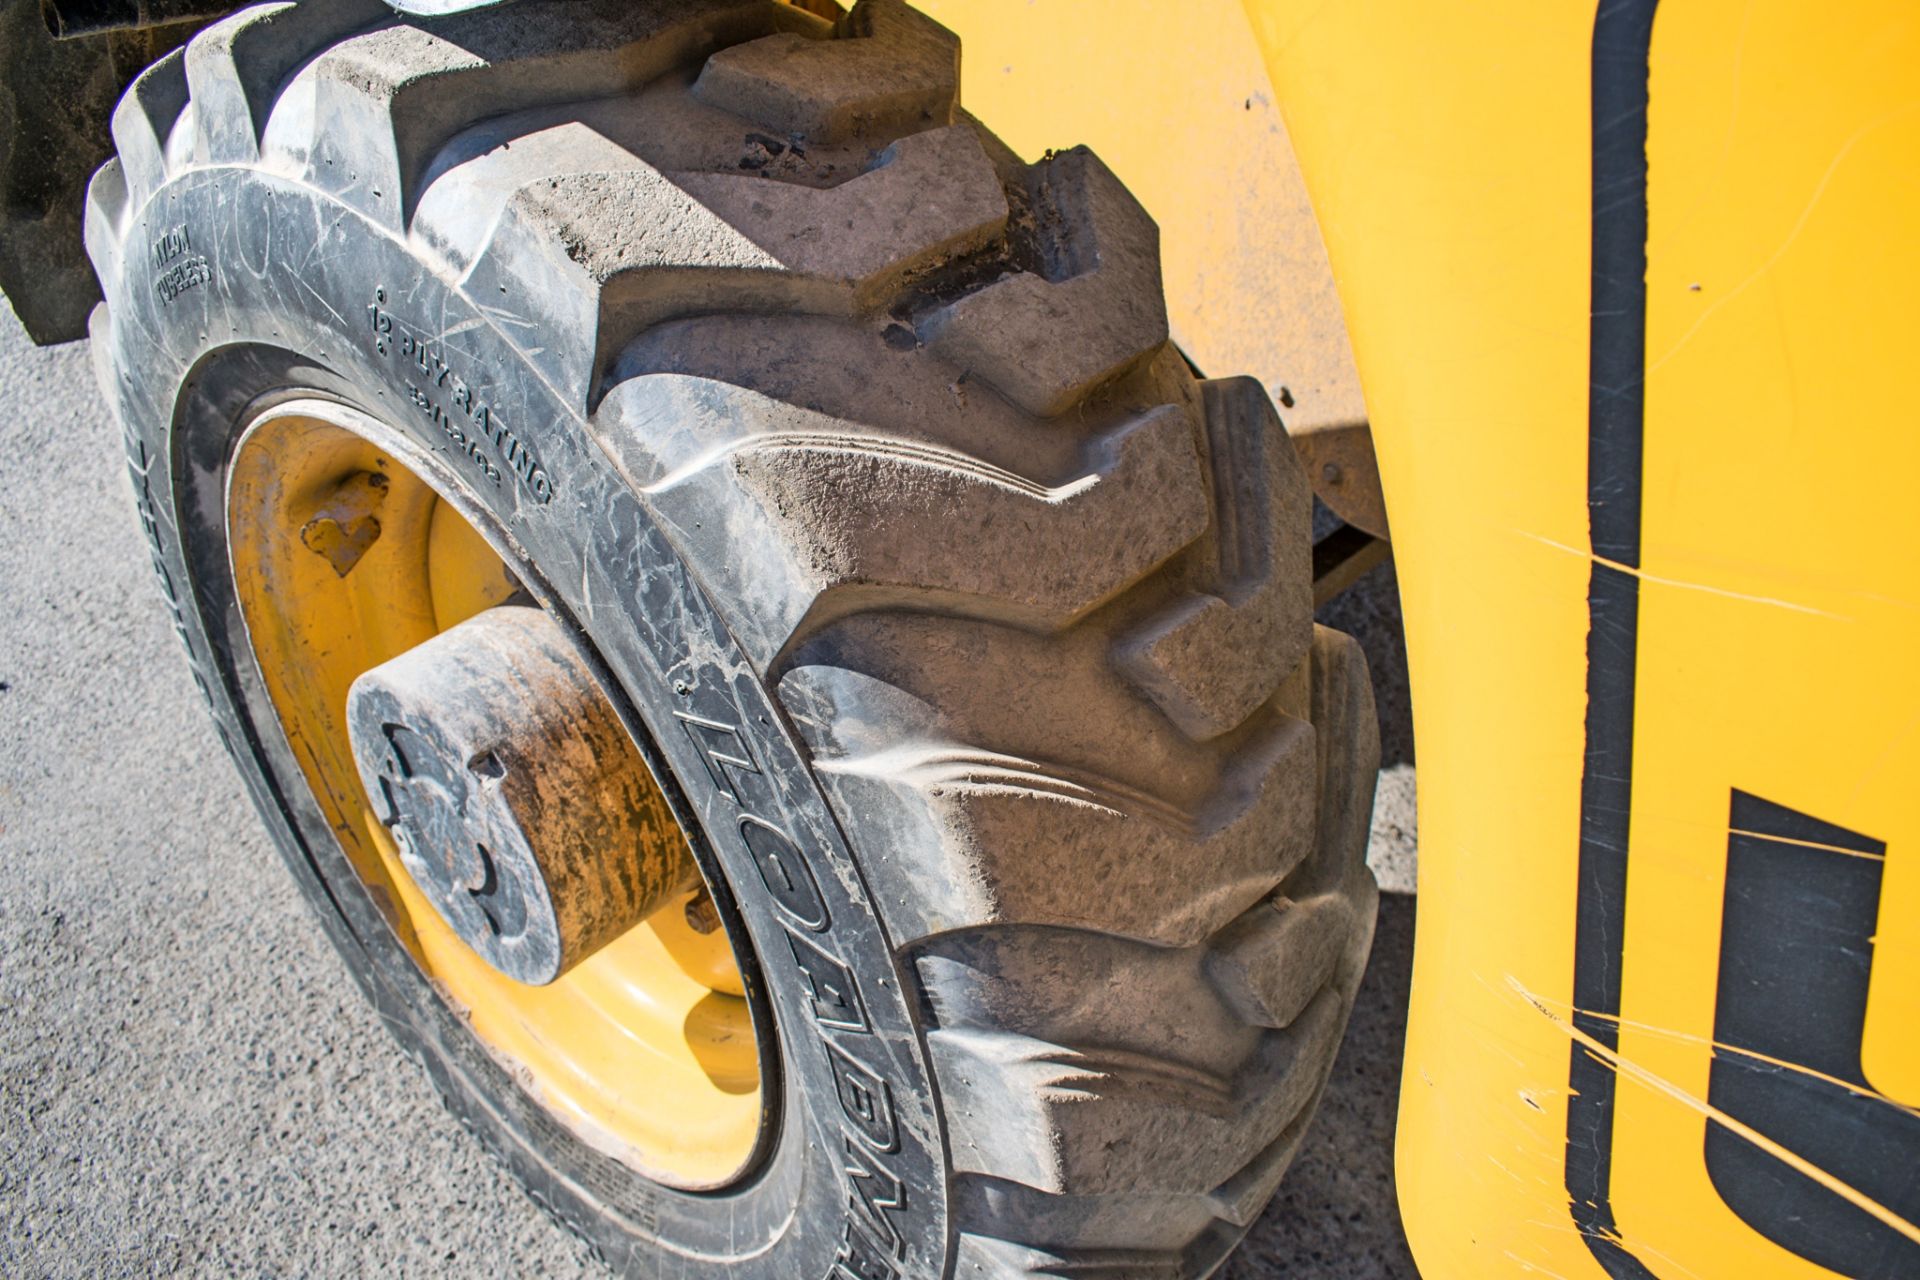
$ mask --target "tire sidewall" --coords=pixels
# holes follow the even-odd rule
[[[422,1061],[455,1112],[512,1165],[529,1191],[618,1265],[664,1276],[871,1277],[945,1274],[951,1252],[945,1208],[949,1167],[923,1039],[862,876],[776,703],[637,494],[595,442],[582,406],[565,405],[514,346],[513,299],[469,299],[401,238],[310,188],[253,170],[228,168],[182,176],[128,216],[120,279],[108,280],[105,377],[124,426],[136,503],[170,612],[222,738],[294,873],[355,977],[408,1050]],[[243,425],[279,398],[334,397],[389,426],[393,451],[443,493],[456,488],[536,569],[556,614],[580,628],[644,731],[643,750],[669,774],[698,829],[708,878],[731,889],[730,920],[750,937],[780,1043],[780,1071],[769,1081],[779,1132],[757,1173],[726,1193],[680,1193],[643,1179],[569,1135],[492,1059],[418,969],[331,834],[271,710],[244,634],[226,548],[226,471]],[[520,331],[521,342],[594,342],[595,334]]]

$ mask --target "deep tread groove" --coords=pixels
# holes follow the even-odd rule
[[[952,301],[921,320],[918,335],[940,354],[990,384],[1029,413],[1054,418],[1108,382],[1116,380],[1166,344],[1168,331],[1162,290],[1157,226],[1109,169],[1087,148],[1076,148],[1033,165],[1029,184],[1045,274],[1021,270]]]
[[[166,155],[168,135],[189,101],[184,52],[177,48],[141,73],[118,104],[112,117],[112,133],[125,183],[136,201],[144,201],[162,186],[169,175]]]
[[[1204,740],[1240,724],[1307,655],[1312,601],[1308,484],[1267,392],[1252,378],[1210,380],[1202,384],[1216,513],[1215,562],[1201,574],[1192,591],[1120,641],[1116,656],[1135,682],[1189,735]]]
[[[260,138],[284,82],[302,62],[350,32],[392,15],[380,0],[331,0],[324,4],[271,3],[246,10],[209,27],[191,42],[186,53],[186,75],[196,107],[195,160],[203,164],[250,163],[260,159]]]

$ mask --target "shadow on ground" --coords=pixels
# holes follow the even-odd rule
[[[1313,1128],[1273,1202],[1253,1227],[1244,1246],[1219,1274],[1221,1280],[1267,1280],[1280,1276],[1335,1280],[1418,1280],[1401,1225],[1394,1181],[1393,1149],[1411,974],[1416,900],[1410,893],[1383,893],[1373,951],[1344,1042]],[[1412,888],[1412,764],[1414,753],[1411,701],[1395,565],[1389,560],[1317,611],[1316,621],[1354,635],[1367,656],[1380,722],[1382,776],[1370,859],[1384,884]],[[1316,502],[1316,536],[1323,536],[1338,520]]]
[[[1245,1244],[1220,1273],[1221,1280],[1270,1280],[1281,1275],[1319,1280],[1416,1280],[1417,1273],[1402,1232],[1394,1188],[1393,1144],[1412,956],[1415,899],[1406,895],[1383,896],[1373,953],[1346,1036],[1316,1122],[1278,1195],[1254,1226]]]

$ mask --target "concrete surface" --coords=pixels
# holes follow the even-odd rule
[[[0,732],[0,1276],[601,1276],[582,1248],[549,1221],[441,1109],[423,1076],[386,1037],[302,905],[207,726],[161,606],[135,525],[116,429],[95,390],[84,344],[35,351],[3,305],[0,312]],[[1412,899],[1385,900],[1373,962],[1319,1122],[1285,1188],[1224,1274],[1232,1280],[1412,1277],[1392,1195],[1391,1140],[1412,934]],[[1398,791],[1380,810],[1402,876],[1411,866],[1410,770],[1400,760]],[[1390,600],[1366,640],[1377,672],[1394,661]]]

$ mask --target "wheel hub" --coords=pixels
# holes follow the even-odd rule
[[[512,602],[549,591],[532,562],[502,555],[507,539],[485,537],[482,508],[459,503],[456,472],[431,485],[430,456],[397,448],[390,428],[329,398],[284,400],[243,428],[227,483],[228,553],[247,646],[289,758],[336,841],[342,863],[430,986],[538,1109],[594,1149],[661,1184],[696,1192],[732,1185],[759,1161],[774,1129],[766,1076],[778,1062],[770,1015],[757,1011],[751,946],[712,896],[717,884],[679,868],[698,865],[697,830],[675,821],[670,784],[648,769],[647,738],[562,612],[520,608]],[[646,911],[660,884],[684,880],[685,890],[610,941],[600,941]],[[350,710],[373,720],[357,751]],[[463,642],[434,643],[484,616]],[[367,713],[375,686],[385,686],[386,710]]]
[[[496,970],[524,984],[546,985],[701,881],[688,850],[632,741],[558,623],[540,609],[508,605],[489,609],[359,676],[348,693],[348,721],[354,758],[378,820],[392,832],[402,864],[432,905],[463,942]]]

